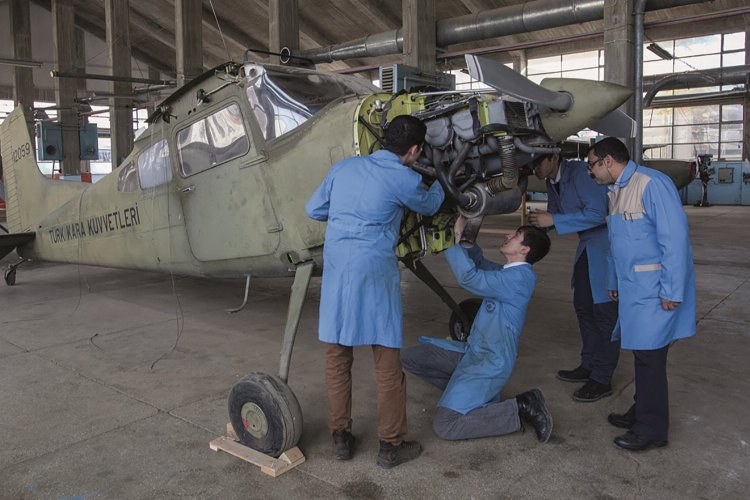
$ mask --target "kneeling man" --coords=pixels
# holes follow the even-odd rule
[[[537,279],[530,265],[545,257],[550,247],[550,240],[544,231],[532,226],[522,226],[514,233],[507,236],[500,250],[508,261],[504,266],[485,259],[480,247],[476,244],[467,250],[456,244],[444,253],[460,285],[471,293],[483,297],[483,301],[474,321],[467,343],[420,336],[420,344],[402,350],[401,356],[403,368],[444,391],[438,403],[433,422],[434,432],[442,439],[457,440],[509,434],[522,429],[521,418],[533,426],[540,442],[547,442],[552,432],[552,418],[546,407],[542,393],[538,388],[517,395],[514,399],[503,400],[500,393],[510,377],[516,360],[519,340],[528,307]],[[454,228],[458,242],[466,221],[460,216]]]

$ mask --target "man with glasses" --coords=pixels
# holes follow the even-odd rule
[[[691,244],[689,239],[687,218],[674,183],[664,174],[631,161],[627,148],[619,139],[608,137],[594,145],[586,155],[591,176],[601,185],[609,185],[609,213],[607,221],[610,244],[610,254],[608,286],[610,297],[619,304],[619,320],[614,334],[621,337],[622,348],[633,350],[635,365],[635,403],[623,414],[609,414],[608,420],[613,426],[629,429],[626,433],[615,438],[614,443],[625,450],[638,451],[667,445],[669,414],[666,363],[669,346],[676,340],[695,335],[696,293]]]
[[[546,180],[548,199],[548,211],[533,212],[529,215],[530,223],[538,227],[554,227],[559,235],[578,233],[579,243],[575,254],[572,281],[574,307],[578,321],[582,343],[579,366],[571,370],[558,370],[557,377],[565,382],[585,383],[571,395],[576,402],[594,402],[612,394],[611,380],[618,361],[620,349],[619,342],[610,340],[617,318],[617,305],[609,299],[607,287],[607,256],[609,245],[606,226],[607,204],[607,188],[598,185],[589,177],[586,162],[562,160],[560,154],[551,154],[542,157],[536,164],[534,170],[536,177]]]

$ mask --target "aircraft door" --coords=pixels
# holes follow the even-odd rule
[[[264,175],[265,157],[257,153],[237,103],[231,103],[204,116],[186,127],[179,129],[176,135],[176,156],[178,164],[178,182],[189,243],[193,255],[201,262],[267,255],[275,252],[280,240],[280,228],[267,192]]]

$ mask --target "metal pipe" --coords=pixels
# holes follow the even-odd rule
[[[54,78],[68,78],[94,80],[100,80],[117,82],[134,83],[165,85],[173,86],[177,83],[173,80],[161,80],[141,78],[123,77],[108,75],[81,73],[63,72],[56,70],[50,71],[50,76]]]
[[[736,66],[695,71],[673,74],[664,74],[648,76],[643,78],[644,91],[650,92],[654,86],[659,85],[661,90],[668,89],[689,88],[695,86],[703,86],[700,81],[693,81],[691,75],[700,75],[705,77],[710,86],[729,85],[740,85],[749,83],[748,79],[750,75],[750,65]],[[670,78],[673,78],[666,87],[662,82]]]
[[[634,7],[634,72],[633,76],[634,80],[633,84],[634,92],[634,112],[636,124],[636,132],[631,153],[631,157],[637,164],[641,163],[643,155],[643,47],[643,43],[645,31],[644,22],[644,14],[647,0],[636,0]]]
[[[650,106],[654,98],[659,91],[668,89],[689,87],[696,86],[701,86],[718,85],[710,78],[706,74],[687,73],[685,74],[677,74],[668,76],[657,82],[648,91],[643,99],[642,105],[645,109]]]
[[[604,0],[534,0],[522,4],[498,8],[458,17],[441,20],[436,23],[436,43],[439,47],[558,27],[602,19],[604,14]],[[353,58],[381,56],[401,53],[403,49],[403,33],[401,28],[342,43],[298,52],[299,56],[310,59],[316,63],[322,63]],[[704,0],[647,0],[648,10],[655,10],[704,2]]]
[[[6,65],[20,67],[41,67],[43,63],[41,61],[27,60],[7,58],[0,58],[0,65]]]

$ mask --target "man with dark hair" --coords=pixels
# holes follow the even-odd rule
[[[548,211],[532,212],[529,216],[530,223],[538,227],[554,227],[559,235],[577,233],[579,241],[575,256],[572,280],[573,302],[578,321],[582,344],[579,366],[571,370],[559,370],[556,375],[561,381],[585,383],[571,395],[575,401],[593,402],[612,394],[611,380],[619,358],[620,346],[619,341],[611,341],[612,333],[617,320],[617,305],[609,299],[607,287],[607,257],[609,246],[606,224],[607,206],[607,190],[605,186],[600,186],[589,177],[586,162],[563,160],[559,154],[550,154],[541,158],[534,169],[537,178],[546,179],[548,203]]]
[[[418,345],[406,348],[402,352],[402,361],[405,369],[444,391],[437,404],[438,408],[433,420],[433,430],[440,439],[454,440],[503,435],[522,430],[521,418],[532,425],[540,442],[547,442],[551,434],[553,422],[545,403],[541,390],[535,388],[506,401],[501,398],[501,392],[510,377],[516,360],[519,341],[527,310],[536,282],[536,277],[531,265],[544,257],[549,251],[550,241],[545,232],[532,226],[523,226],[507,236],[500,249],[508,262],[504,266],[485,259],[480,247],[476,244],[467,250],[457,244],[446,250],[445,255],[460,285],[470,292],[484,298],[472,326],[467,342],[421,337]],[[459,216],[455,229],[458,242],[466,220]]]
[[[621,337],[621,347],[633,350],[635,365],[635,402],[625,414],[609,414],[608,421],[614,426],[629,429],[626,433],[615,438],[614,443],[623,449],[637,451],[667,445],[669,418],[668,391],[666,365],[668,349],[673,341],[695,335],[696,309],[695,279],[687,219],[674,183],[664,174],[631,161],[626,146],[616,138],[609,137],[594,145],[587,154],[590,175],[600,184],[609,185],[609,214],[607,218],[610,247],[608,288],[610,296],[619,305],[619,319],[614,334]]]
[[[422,184],[421,176],[409,168],[420,156],[425,135],[425,125],[415,117],[397,116],[386,129],[386,148],[365,157],[351,157],[335,164],[307,203],[306,210],[310,218],[328,222],[324,246],[324,262],[319,321],[319,340],[328,343],[326,354],[326,392],[328,404],[328,424],[333,437],[335,459],[347,460],[352,457],[355,440],[351,432],[351,409],[353,346],[371,346],[374,356],[377,390],[378,430],[380,449],[376,464],[389,469],[417,457],[421,452],[420,443],[404,440],[407,432],[405,403],[406,389],[399,353],[402,342],[402,308],[400,292],[400,276],[395,248],[405,207],[423,215],[432,215],[438,210],[445,196],[438,181],[427,190]]]

